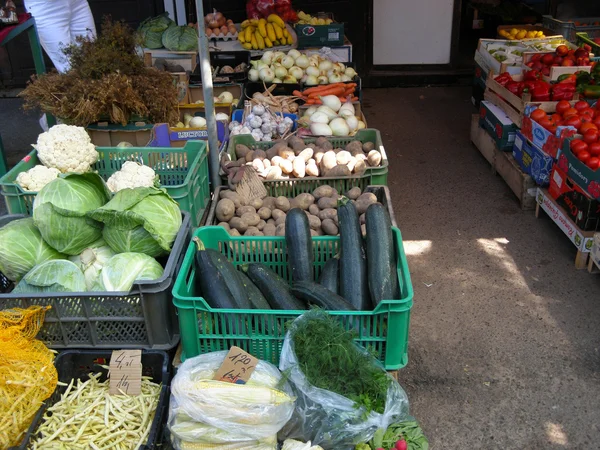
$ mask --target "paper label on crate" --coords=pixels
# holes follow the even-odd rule
[[[114,395],[128,394],[129,395],[139,395],[141,391],[142,363],[141,362],[141,350],[116,350],[111,353],[109,377],[110,378],[109,389],[109,394]]]
[[[238,384],[245,384],[249,379],[255,369],[258,362],[258,359],[238,347],[233,346],[226,356],[222,364],[217,371],[213,379]]]

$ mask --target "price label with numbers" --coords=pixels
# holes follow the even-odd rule
[[[139,395],[141,391],[142,363],[141,362],[141,350],[116,350],[112,352],[109,369],[110,370],[109,377],[110,379],[109,394],[114,395],[119,395],[123,393],[130,395]]]
[[[258,359],[238,347],[233,346],[228,353],[223,362],[215,374],[214,379],[216,380],[240,384],[245,384],[249,379],[255,369],[258,362]]]

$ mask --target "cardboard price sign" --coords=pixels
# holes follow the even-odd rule
[[[112,352],[109,368],[110,372],[109,395],[116,395],[125,394],[132,395],[139,395],[141,391],[142,363],[141,365],[141,350],[116,350]]]
[[[226,356],[223,362],[215,374],[214,380],[229,382],[237,384],[246,384],[257,365],[258,359],[238,347],[233,346]]]

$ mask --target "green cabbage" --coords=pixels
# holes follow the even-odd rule
[[[105,204],[110,198],[110,193],[101,177],[93,172],[84,174],[72,174],[62,175],[42,188],[35,198],[33,206],[33,219],[43,238],[49,245],[60,252],[70,255],[77,255],[102,236],[102,225],[86,216],[87,212],[98,208]]]
[[[138,33],[142,41],[143,46],[150,49],[157,49],[163,47],[162,38],[163,33],[170,25],[174,23],[168,16],[168,12],[166,12],[156,17],[147,19],[141,23],[138,29]]]
[[[129,252],[144,253],[152,257],[156,257],[169,252],[182,223],[182,217],[177,203],[167,194],[165,190],[152,187],[131,188],[120,190],[106,205],[88,213],[89,217],[104,223],[102,235],[107,244],[117,253]]]
[[[0,270],[10,281],[18,281],[35,266],[49,260],[62,259],[67,257],[48,245],[43,239],[39,231],[35,226],[32,218],[25,218],[11,221],[0,229]]]
[[[193,51],[198,49],[198,36],[194,28],[186,26],[178,26],[172,25],[164,31],[162,38],[162,43],[164,47],[171,51]]]
[[[159,278],[163,275],[163,268],[154,258],[142,253],[127,252],[115,255],[106,262],[95,285],[92,290],[99,291],[129,291],[135,281],[148,280],[155,280]]]
[[[91,290],[99,275],[104,265],[115,253],[105,242],[104,240],[100,239],[92,244],[79,255],[69,257],[69,260],[76,264],[79,269],[84,273],[87,290]]]
[[[45,292],[82,292],[86,291],[85,279],[83,274],[79,268],[72,262],[67,260],[50,260],[36,266],[26,274],[13,290],[12,293]]]

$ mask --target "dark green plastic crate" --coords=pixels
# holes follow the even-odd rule
[[[193,227],[199,226],[201,219],[210,200],[207,148],[205,141],[188,141],[183,148],[162,147],[96,147],[99,154],[99,160],[91,167],[106,181],[109,177],[120,169],[125,161],[136,161],[153,168],[159,177],[161,185],[173,199],[177,201],[181,210],[190,213],[191,223]],[[35,149],[0,179],[0,191],[5,199],[9,214],[22,214],[31,215],[36,192],[24,191],[15,181],[18,175],[41,163],[38,158],[37,151]]]
[[[369,185],[387,185],[388,167],[388,159],[382,143],[380,132],[375,129],[366,128],[358,131],[354,137],[327,137],[334,147],[344,147],[353,140],[357,140],[363,143],[368,142],[374,143],[376,150],[380,151],[382,157],[381,166],[368,168],[363,175],[346,177],[315,177],[293,178],[282,180],[263,180],[263,184],[271,186],[266,189],[276,196],[296,196],[295,192],[311,192],[323,183],[333,186],[340,192],[345,192],[355,186],[365,189]],[[266,150],[273,146],[275,142],[267,142],[257,141],[249,134],[231,136],[228,144],[227,151],[232,161],[238,160],[234,150],[237,144],[242,144],[251,149],[259,149]],[[304,142],[308,144],[315,142],[317,138],[311,137],[305,137]]]
[[[183,352],[182,359],[213,351],[226,350],[235,345],[262,359],[278,364],[286,329],[287,322],[301,315],[303,311],[219,309],[209,307],[197,287],[194,259],[197,246],[192,242],[189,246],[173,289],[173,299],[178,311]],[[373,350],[388,371],[404,367],[407,363],[408,335],[411,309],[413,304],[413,288],[399,228],[392,227],[398,257],[397,268],[401,290],[400,299],[383,300],[373,311],[331,311],[332,315],[339,316],[348,328],[354,327],[360,332],[356,342]],[[231,237],[223,227],[209,226],[197,229],[194,234],[208,248],[219,250],[236,266],[253,262],[263,262],[289,282],[291,276],[288,268],[285,237]],[[315,276],[319,276],[324,263],[338,252],[339,237],[325,236],[313,238]]]

